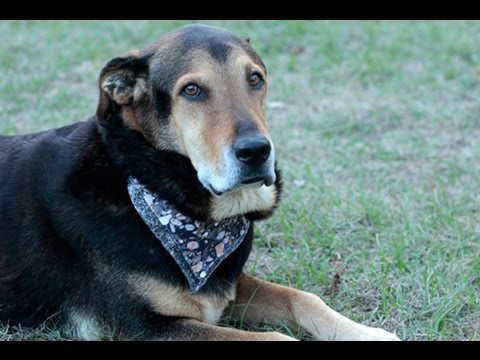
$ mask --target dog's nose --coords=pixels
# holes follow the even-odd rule
[[[246,164],[250,166],[258,166],[264,163],[268,158],[270,154],[271,150],[271,146],[270,142],[266,137],[257,135],[258,136],[253,136],[243,137],[239,138],[233,145],[235,155],[239,161]]]

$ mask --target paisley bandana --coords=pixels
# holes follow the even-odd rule
[[[151,231],[170,254],[181,269],[187,280],[193,295],[199,291],[222,261],[232,253],[239,246],[246,236],[250,223],[245,217],[241,216],[232,217],[218,222],[201,222],[183,214],[167,202],[148,190],[134,178],[130,177],[128,183],[128,191],[133,205]]]

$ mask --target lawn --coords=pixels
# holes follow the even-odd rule
[[[480,22],[415,21],[201,21],[221,26],[241,35],[248,36],[268,67],[270,82],[267,112],[269,125],[285,180],[283,201],[275,216],[257,226],[257,241],[249,263],[250,272],[261,278],[316,293],[335,309],[357,321],[394,332],[403,340],[480,340]],[[0,134],[18,134],[42,130],[83,120],[95,113],[97,98],[97,77],[103,65],[113,57],[150,43],[162,34],[188,22],[180,21],[1,21],[0,26]],[[0,339],[63,339],[54,329],[29,330],[0,326]],[[280,328],[299,336],[297,329]]]

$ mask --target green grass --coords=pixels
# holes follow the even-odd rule
[[[316,293],[335,309],[357,321],[392,331],[404,340],[480,340],[480,149],[480,22],[432,21],[427,22],[399,21],[206,21],[249,37],[267,65],[270,78],[268,120],[285,180],[283,201],[275,216],[258,227],[256,245],[249,264],[252,273],[262,278]],[[163,33],[187,22],[181,21],[30,21],[2,21],[0,27],[0,133],[13,134],[37,131],[83,120],[95,112],[97,97],[97,77],[102,67],[110,58],[147,45]],[[0,339],[62,339],[54,330],[33,330],[0,327]],[[280,328],[283,332],[299,334],[298,329]]]

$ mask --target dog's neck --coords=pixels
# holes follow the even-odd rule
[[[281,189],[281,180],[280,173],[277,169],[277,182],[270,187],[248,188],[224,194],[219,197],[214,196],[199,182],[196,171],[188,157],[172,152],[155,149],[139,132],[126,128],[120,118],[112,119],[106,128],[99,127],[101,136],[109,160],[122,174],[122,182],[126,184],[127,179],[131,176],[139,180],[148,190],[161,196],[185,214],[199,220],[219,220],[238,215],[244,215],[250,220],[259,220],[270,216],[278,203]]]
[[[130,177],[128,184],[128,191],[133,204],[138,213],[150,230],[170,254],[182,271],[188,281],[192,293],[197,293],[205,284],[218,266],[231,254],[237,249],[246,237],[251,223],[243,216],[230,217],[222,221],[201,221],[195,220],[183,214],[170,204],[145,188],[137,179]]]

